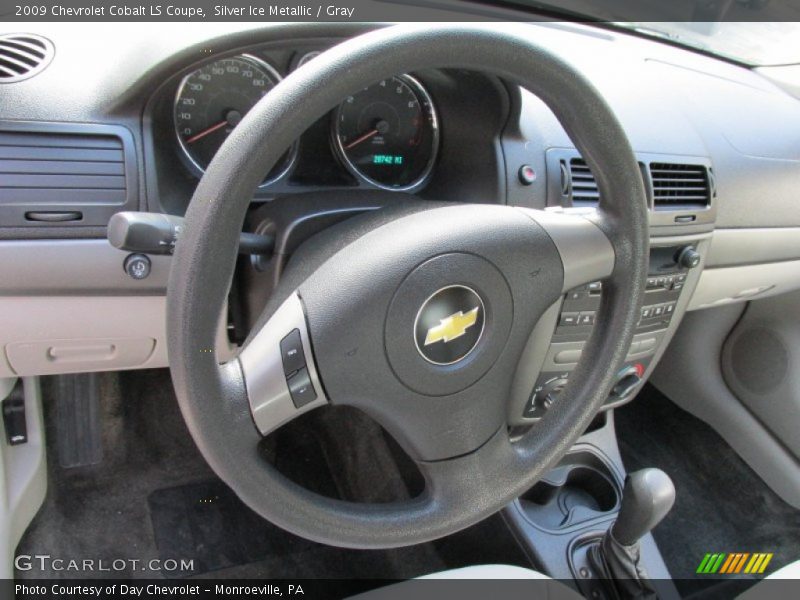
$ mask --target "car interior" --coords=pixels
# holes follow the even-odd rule
[[[4,437],[0,444],[0,567],[3,579],[125,578],[314,579],[340,580],[331,597],[373,593],[384,584],[422,577],[544,580],[566,598],[727,598],[757,592],[763,578],[800,578],[800,82],[795,23],[541,23],[206,23],[0,24],[0,381]],[[72,567],[78,559],[111,568]]]

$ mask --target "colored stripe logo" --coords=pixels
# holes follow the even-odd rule
[[[763,574],[767,567],[773,557],[773,553],[707,553],[696,570],[697,574],[737,574],[741,573],[752,574]]]

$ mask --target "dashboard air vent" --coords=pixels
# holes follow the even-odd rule
[[[577,206],[588,204],[597,204],[599,197],[598,188],[594,176],[585,161],[581,158],[573,158],[569,160],[568,168],[569,180],[569,187],[573,204]]]
[[[39,206],[70,204],[123,204],[127,198],[123,141],[115,135],[98,135],[0,130],[0,205],[17,204],[31,204]]]
[[[0,83],[11,83],[23,80],[33,76],[42,71],[51,62],[54,55],[54,47],[50,41],[40,36],[33,34],[22,34],[18,33],[0,35]]]
[[[710,186],[708,170],[704,165],[661,163],[654,162],[649,164],[653,188],[654,205],[656,209],[668,210],[691,207],[707,207],[710,203]]]

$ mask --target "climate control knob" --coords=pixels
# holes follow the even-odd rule
[[[614,402],[625,399],[631,395],[634,390],[638,387],[642,380],[642,371],[634,365],[622,369],[618,374],[617,381],[610,394],[608,402]]]
[[[526,418],[541,418],[544,414],[557,400],[561,392],[568,382],[568,379],[564,377],[556,377],[546,382],[539,388],[534,393],[523,416]]]

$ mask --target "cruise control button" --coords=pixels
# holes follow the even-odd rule
[[[295,329],[285,337],[280,343],[284,373],[287,377],[306,366],[301,338],[299,329]]]
[[[287,382],[294,406],[298,409],[311,402],[317,398],[316,393],[310,379],[307,369],[303,367],[296,374],[288,378]]]

